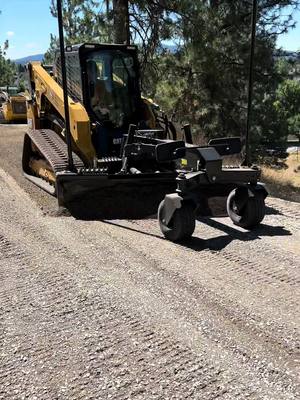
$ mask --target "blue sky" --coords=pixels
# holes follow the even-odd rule
[[[49,6],[51,0],[0,0],[0,9],[2,12],[0,16],[0,43],[9,38],[10,47],[7,53],[8,57],[12,59],[34,54],[42,53],[46,51],[49,45],[50,37],[50,33],[57,33],[57,24],[56,19],[51,16]]]
[[[5,39],[9,39],[10,45],[7,55],[9,58],[14,59],[26,56],[45,52],[49,45],[50,33],[57,33],[57,24],[56,19],[51,16],[49,8],[50,0],[0,0],[0,9],[2,13],[0,16],[0,43],[3,43]],[[300,10],[295,13],[297,24],[296,29],[292,30],[287,34],[283,35],[279,38],[278,45],[288,50],[300,50]]]

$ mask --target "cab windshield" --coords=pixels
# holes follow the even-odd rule
[[[129,54],[124,51],[116,50],[102,50],[96,52],[90,53],[86,61],[86,66],[88,85],[90,106],[99,121],[109,121],[117,128],[129,123],[136,111],[137,85],[137,78],[134,63],[134,58]]]

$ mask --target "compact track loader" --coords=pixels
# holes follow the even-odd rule
[[[140,93],[137,48],[127,45],[86,43],[81,45],[64,46],[60,0],[58,3],[58,14],[60,37],[60,51],[52,68],[33,62],[29,66],[31,97],[27,105],[28,131],[24,137],[23,160],[23,170],[26,177],[48,192],[57,196],[59,205],[72,211],[76,209],[88,214],[92,206],[102,211],[102,217],[108,217],[111,208],[117,208],[118,215],[135,216],[137,207],[145,208],[149,214],[158,209],[159,225],[165,237],[173,242],[188,238],[193,234],[197,214],[207,208],[207,201],[210,197],[219,196],[227,197],[227,211],[234,223],[246,228],[252,228],[261,222],[265,214],[264,203],[267,192],[259,182],[260,170],[247,167],[227,168],[222,165],[223,156],[241,152],[240,138],[226,138],[211,140],[207,146],[193,146],[190,126],[183,127],[184,139],[179,139],[174,127],[167,119],[158,117],[152,102],[143,98]]]

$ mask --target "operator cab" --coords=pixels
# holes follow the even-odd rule
[[[86,73],[88,92],[87,102],[89,107],[96,116],[98,121],[106,121],[111,123],[114,127],[119,128],[129,123],[136,115],[138,107],[139,91],[136,72],[134,66],[134,60],[132,56],[123,51],[117,50],[115,51],[99,51],[89,54],[85,62]]]
[[[119,156],[123,137],[127,132],[130,124],[135,124],[142,128],[147,128],[147,111],[141,97],[139,81],[139,68],[136,47],[126,45],[84,44],[65,47],[68,87],[68,93],[71,98],[82,103],[89,114],[92,128],[92,141],[98,157],[113,156]],[[59,61],[56,65],[56,73],[60,81]]]

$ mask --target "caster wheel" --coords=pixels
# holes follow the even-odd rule
[[[236,199],[236,190],[233,190],[229,195],[227,201],[227,209],[228,215],[231,219],[235,225],[248,229],[255,228],[263,219],[265,215],[265,204],[264,197],[260,194],[255,194],[254,197],[249,197],[244,205],[241,207],[237,204]]]
[[[163,219],[164,214],[165,201],[163,200],[160,204],[158,210],[158,217],[160,228],[165,238],[173,242],[177,242],[185,240],[191,237],[195,229],[196,222],[195,221],[195,216],[194,209],[192,205],[187,203],[186,204],[182,204],[181,208],[176,209],[171,219],[167,225]]]

